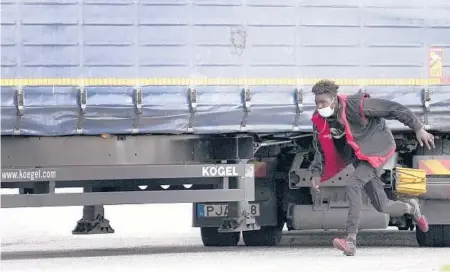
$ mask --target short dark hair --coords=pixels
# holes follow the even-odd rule
[[[312,93],[315,95],[324,94],[326,93],[335,96],[337,95],[339,86],[333,81],[329,80],[319,80],[312,88]]]

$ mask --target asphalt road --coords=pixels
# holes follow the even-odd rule
[[[191,205],[154,205],[109,206],[105,208],[107,217],[115,230],[114,234],[107,235],[73,236],[71,232],[81,215],[81,207],[13,209],[1,209],[1,271],[44,271],[48,272],[55,271],[122,271],[159,271],[206,271],[210,272],[229,271],[300,271],[312,272],[331,271],[384,271],[409,272],[444,271],[445,265],[450,265],[450,248],[421,248],[417,246],[414,232],[386,231],[362,232],[359,236],[357,256],[349,257],[332,248],[330,242],[337,232],[313,232],[285,233],[281,246],[273,248],[252,248],[241,245],[237,247],[223,248],[207,248],[202,245],[198,229],[191,228]]]
[[[320,233],[308,232],[284,235],[282,246],[271,248],[251,248],[242,246],[227,248],[203,248],[196,232],[182,234],[163,237],[133,238],[106,236],[88,236],[51,239],[44,242],[23,242],[2,244],[2,271],[60,271],[68,268],[69,271],[172,271],[214,271],[277,271],[286,270],[307,271],[406,271],[410,272],[443,271],[446,264],[450,265],[450,248],[418,248],[412,233],[389,232],[385,233],[375,232],[361,233],[357,255],[352,257],[344,256],[329,245],[334,233]]]

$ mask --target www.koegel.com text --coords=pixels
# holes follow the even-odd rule
[[[55,179],[56,177],[56,171],[52,170],[45,170],[41,169],[27,170],[18,169],[16,170],[2,170],[1,174],[2,180],[6,181],[9,180],[28,180],[32,181],[34,180],[51,179]]]

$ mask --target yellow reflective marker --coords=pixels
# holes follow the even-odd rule
[[[430,48],[429,51],[429,76],[432,77],[438,77],[438,78],[443,76],[443,69],[444,65],[443,56],[443,49],[441,48]]]
[[[448,264],[443,266],[442,266],[440,270],[442,272],[449,272],[450,270],[450,264]]]

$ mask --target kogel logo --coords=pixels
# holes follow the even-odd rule
[[[203,167],[202,168],[202,176],[208,177],[223,176],[238,176],[235,166],[205,166]]]

